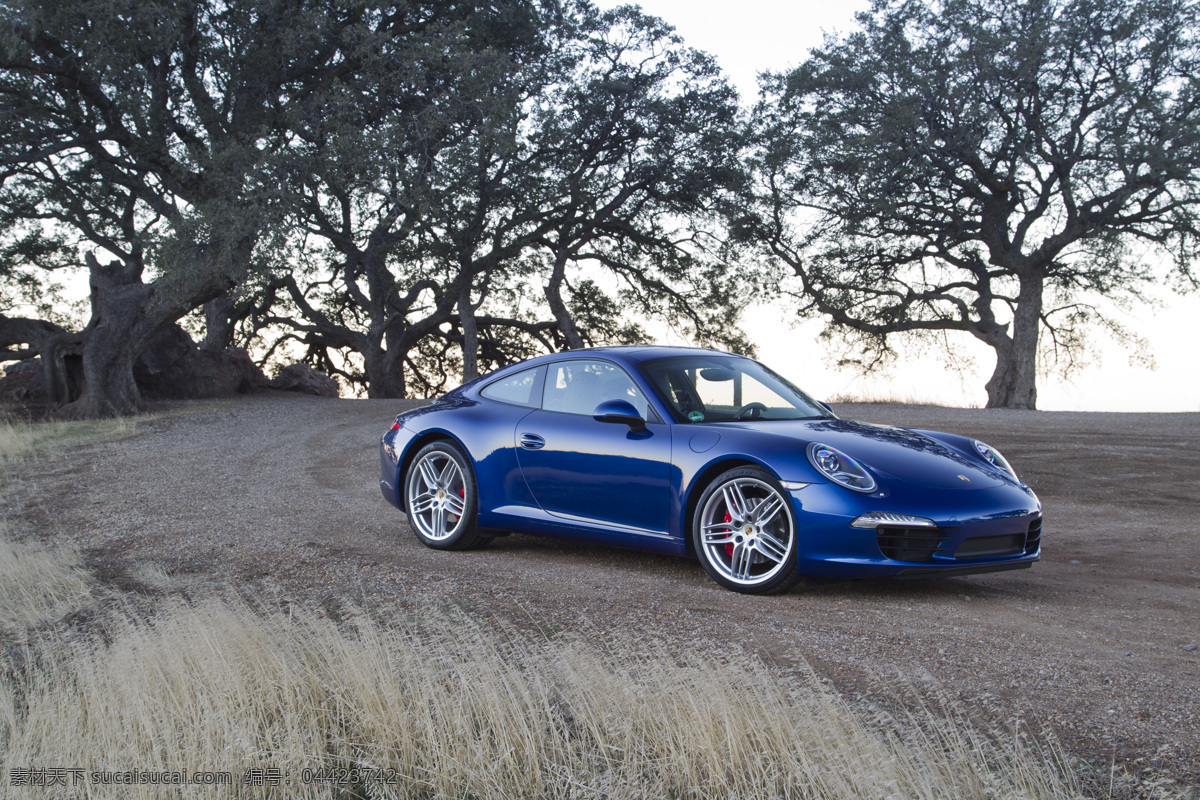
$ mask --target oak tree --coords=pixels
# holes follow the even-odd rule
[[[756,210],[737,219],[741,237],[758,241],[797,277],[808,308],[857,335],[868,350],[880,353],[894,334],[964,330],[995,350],[996,367],[987,385],[988,407],[1035,408],[1038,341],[1047,334],[1064,347],[1080,340],[1078,325],[1095,315],[1096,296],[1137,296],[1161,259],[1172,262],[1177,285],[1195,287],[1194,261],[1200,236],[1200,94],[1197,4],[1189,0],[877,0],[850,34],[829,39],[795,70],[766,79],[757,112]]]
[[[378,74],[382,63],[413,57],[414,47],[436,50],[448,44],[425,34],[456,7],[451,1],[343,4],[334,0],[184,0],[150,4],[133,0],[11,0],[0,8],[0,206],[14,224],[1,233],[15,247],[49,230],[59,243],[56,262],[85,262],[90,275],[91,319],[73,340],[53,349],[31,336],[15,350],[9,340],[39,331],[5,323],[6,359],[27,357],[34,350],[50,359],[76,363],[77,382],[64,381],[63,416],[101,416],[131,413],[142,402],[131,371],[135,358],[156,334],[194,309],[221,297],[249,276],[280,264],[283,208],[277,177],[284,154],[291,156],[296,133],[313,115],[325,114],[359,73]],[[402,100],[407,110],[422,106],[419,86]],[[370,103],[369,92],[353,102]]]
[[[304,343],[312,357],[349,380],[365,382],[370,396],[399,396],[413,386],[428,392],[453,371],[468,380],[485,369],[548,350],[630,340],[645,334],[630,319],[660,318],[686,327],[697,339],[747,349],[734,320],[749,294],[734,292],[735,275],[717,256],[715,199],[741,178],[737,99],[709,57],[687,48],[665,23],[630,8],[601,13],[588,2],[572,2],[550,9],[529,8],[522,27],[514,15],[486,50],[472,50],[467,40],[454,49],[457,76],[420,117],[386,112],[345,125],[330,113],[301,137],[320,146],[324,159],[303,158],[287,187],[297,228],[307,236],[299,269],[282,279],[289,308],[266,320]],[[331,352],[353,352],[361,360],[362,372],[334,363]]]

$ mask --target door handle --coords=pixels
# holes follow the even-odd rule
[[[526,449],[541,449],[545,444],[544,438],[538,435],[530,433],[524,433],[521,435],[520,446]]]

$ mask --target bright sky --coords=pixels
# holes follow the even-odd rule
[[[1200,322],[1200,294],[1181,296],[1163,292],[1161,307],[1135,307],[1132,314],[1114,313],[1120,324],[1147,340],[1157,369],[1130,363],[1130,352],[1097,333],[1089,366],[1068,380],[1052,375],[1039,379],[1039,408],[1051,410],[1200,411],[1200,337],[1195,332]],[[781,71],[800,62],[810,48],[820,44],[824,32],[846,31],[854,27],[854,12],[870,8],[867,0],[844,2],[817,2],[810,0],[649,0],[638,3],[646,11],[671,23],[689,45],[713,54],[747,102],[757,95],[756,75],[762,71]],[[906,354],[888,375],[865,378],[852,371],[832,369],[832,356],[816,337],[822,326],[815,321],[791,328],[785,308],[756,309],[744,323],[759,348],[759,358],[819,398],[831,398],[840,394],[934,402],[947,405],[982,405],[987,401],[983,387],[995,363],[990,349],[965,336],[961,344],[975,362],[975,372],[962,377],[946,369],[938,355]],[[617,0],[594,0],[603,9],[623,4]]]

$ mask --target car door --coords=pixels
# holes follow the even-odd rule
[[[529,489],[541,508],[550,514],[572,520],[591,522],[662,535],[668,531],[671,444],[669,427],[661,422],[631,378],[617,365],[599,359],[574,359],[547,364],[541,408],[522,419],[515,430],[518,460]],[[634,432],[627,424],[598,422],[591,415],[600,402],[617,398],[630,402],[647,421],[646,429]]]

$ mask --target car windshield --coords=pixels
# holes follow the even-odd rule
[[[645,362],[640,366],[643,373],[680,422],[709,422],[757,420],[786,420],[832,418],[833,414],[789,382],[757,362],[744,358],[698,355],[664,358]]]

